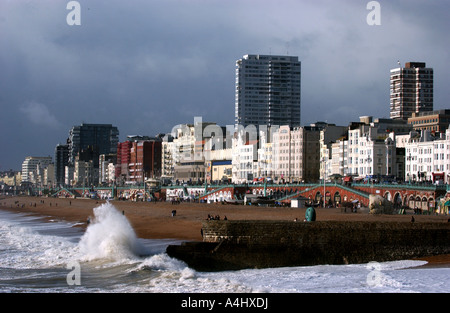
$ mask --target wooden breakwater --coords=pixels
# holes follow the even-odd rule
[[[169,256],[185,261],[190,267],[200,271],[211,271],[234,270],[248,268],[258,268],[328,264],[352,264],[376,261],[380,262],[405,259],[450,253],[450,223],[423,222],[419,223],[401,222],[352,222],[330,221],[308,222],[278,221],[203,221],[203,242],[186,242],[180,245],[171,245],[166,250]]]

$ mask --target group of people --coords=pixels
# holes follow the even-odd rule
[[[208,216],[206,220],[219,220],[221,219],[219,215],[215,215],[215,216],[208,214]],[[227,217],[228,216],[224,216],[223,220],[228,220]]]

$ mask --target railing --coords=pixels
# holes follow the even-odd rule
[[[408,184],[371,184],[369,183],[365,184],[357,183],[359,184],[354,183],[353,182],[352,187],[370,188],[389,189],[404,189],[425,190],[429,191],[446,190],[450,190],[450,186],[449,188],[448,185],[430,185]]]
[[[213,194],[217,192],[219,192],[224,189],[229,188],[229,186],[224,186],[220,188],[216,188],[209,191],[202,195],[199,195],[200,198],[205,197],[209,195]]]
[[[343,185],[339,185],[339,187],[348,191],[356,194],[365,198],[369,198],[370,193],[365,192],[349,186]]]
[[[181,189],[186,190],[186,188],[203,188],[210,191],[206,192],[202,197],[209,194],[225,188],[246,188],[250,189],[257,188],[264,188],[268,189],[283,188],[289,189],[296,188],[309,188],[323,187],[323,184],[305,183],[296,184],[215,184],[195,184],[186,186],[182,185],[161,186],[157,189]],[[349,191],[364,197],[368,197],[368,193],[358,189],[359,188],[372,189],[403,189],[429,191],[450,191],[450,185],[440,185],[400,184],[373,184],[369,183],[365,184],[359,183],[353,183],[349,186],[338,183],[326,183],[326,187],[338,186]],[[145,189],[147,192],[148,188],[142,184],[140,185],[119,186],[101,187],[94,187],[93,191],[106,190],[117,191],[128,190]],[[93,188],[88,187],[65,187],[67,188],[48,189],[48,194],[52,195],[58,192],[62,189],[65,189],[70,192],[77,191],[88,191]],[[33,187],[28,190],[35,194],[40,194],[38,193],[44,189],[37,187]],[[288,198],[294,196],[294,192],[289,195],[282,196],[284,198]],[[305,191],[303,190],[295,192],[299,194]]]
[[[281,201],[289,199],[293,197],[299,196],[300,195],[311,190],[312,190],[316,188],[320,188],[324,186],[323,185],[315,184],[317,185],[313,185],[311,188],[307,188],[288,195],[286,195],[278,199],[277,200]]]

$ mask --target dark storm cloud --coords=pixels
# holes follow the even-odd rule
[[[175,124],[193,123],[194,115],[223,125],[234,124],[234,100],[235,60],[248,53],[298,55],[302,63],[302,123],[307,124],[320,120],[346,125],[361,115],[389,116],[389,70],[397,65],[397,61],[423,61],[435,69],[435,109],[447,106],[449,75],[445,69],[449,56],[447,8],[446,1],[381,1],[381,26],[369,26],[366,22],[368,1],[349,1],[163,0],[147,1],[81,0],[81,26],[69,26],[66,22],[68,1],[0,1],[0,96],[2,135],[0,144],[9,148],[0,150],[0,169],[18,168],[26,155],[52,155],[56,144],[65,140],[71,127],[82,122],[111,123],[119,128],[122,140],[129,134],[153,135],[160,132],[169,132]]]

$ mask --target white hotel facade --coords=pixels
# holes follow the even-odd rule
[[[405,181],[413,182],[432,181],[442,183],[450,183],[450,129],[446,129],[446,133],[437,138],[433,137],[429,131],[423,131],[420,133],[415,132],[411,133],[409,140],[405,145]]]
[[[396,154],[394,133],[386,134],[379,134],[376,127],[364,127],[348,131],[347,156],[347,167],[346,174],[362,177],[374,175],[394,175],[394,171]]]

